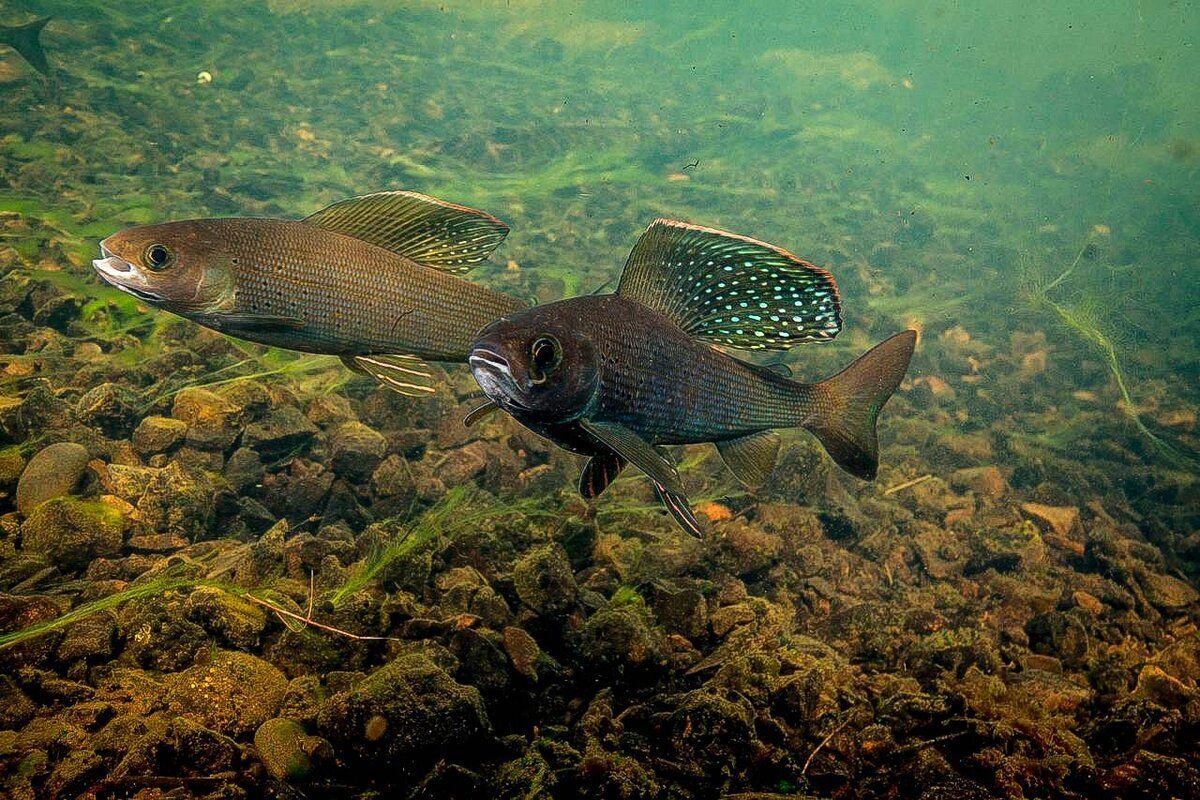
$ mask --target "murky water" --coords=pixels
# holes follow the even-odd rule
[[[0,8],[0,26],[53,16],[42,35],[49,75],[0,45],[0,786],[12,797],[466,796],[745,797],[1196,797],[1200,532],[1197,431],[1200,238],[1197,11],[1189,2],[1069,3],[1041,11],[963,3],[362,3],[28,3]],[[844,326],[837,340],[754,361],[784,363],[803,381],[829,376],[885,336],[912,327],[922,335],[907,378],[880,414],[880,475],[869,484],[840,472],[809,433],[785,430],[779,465],[759,490],[743,488],[708,444],[671,449],[706,537],[685,535],[633,468],[593,502],[576,492],[581,462],[500,414],[464,428],[482,394],[464,365],[435,366],[436,394],[406,399],[326,356],[291,353],[225,337],[104,286],[90,268],[101,238],[132,225],[201,217],[303,217],[345,197],[404,188],[487,211],[512,226],[504,245],[467,279],[536,303],[614,289],[631,246],[656,217],[680,220],[763,239],[831,271],[840,288]]]

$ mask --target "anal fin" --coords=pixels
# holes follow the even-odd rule
[[[627,463],[618,453],[607,451],[598,454],[589,459],[580,475],[579,488],[580,493],[584,498],[591,499],[597,497],[616,479]]]
[[[724,441],[716,442],[716,446],[724,461],[740,482],[749,487],[756,487],[762,484],[775,465],[781,444],[781,438],[776,432],[768,430]]]
[[[373,377],[389,388],[405,396],[426,396],[435,392],[433,373],[429,372],[429,367],[415,356],[387,354],[377,355],[347,356],[342,360],[350,369]]]

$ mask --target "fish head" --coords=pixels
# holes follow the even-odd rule
[[[112,235],[100,243],[102,258],[93,260],[93,267],[105,282],[146,302],[179,313],[221,311],[231,306],[234,294],[234,268],[238,258],[229,251],[228,237],[222,237],[211,221],[184,221],[130,228]]]
[[[519,419],[551,423],[572,421],[585,415],[599,393],[600,377],[596,353],[589,339],[557,314],[556,303],[497,319],[481,331],[472,347],[469,364],[477,381],[488,397],[500,407]]]

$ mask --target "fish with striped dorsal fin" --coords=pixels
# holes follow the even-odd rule
[[[904,377],[915,343],[915,332],[905,331],[885,340],[835,376],[814,384],[797,383],[773,368],[755,365],[730,356],[720,348],[783,350],[802,342],[829,341],[842,329],[840,298],[832,275],[781,248],[735,234],[669,220],[656,220],[641,238],[628,259],[616,293],[573,298],[510,314],[484,327],[474,343],[469,362],[476,379],[491,402],[534,431],[569,450],[589,456],[578,485],[585,498],[599,496],[628,462],[648,474],[665,506],[688,532],[702,534],[674,464],[659,450],[661,445],[713,442],[734,474],[747,485],[760,483],[774,465],[779,447],[778,428],[802,427],[814,433],[838,466],[859,478],[874,478],[879,460],[875,424],[879,411]]]
[[[100,242],[102,257],[92,263],[102,280],[153,305],[229,335],[287,349],[340,356],[351,369],[371,375],[402,394],[419,395],[434,392],[433,376],[424,361],[465,362],[475,333],[493,319],[526,307],[524,302],[458,277],[486,259],[507,235],[507,225],[484,212],[407,191],[391,191],[344,200],[302,220],[237,218],[178,221],[127,229]]]

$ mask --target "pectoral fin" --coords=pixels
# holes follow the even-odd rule
[[[627,462],[619,455],[611,450],[596,455],[589,459],[580,475],[579,488],[580,493],[584,498],[591,499],[597,497],[607,488],[610,483],[618,477]]]
[[[485,212],[408,191],[390,191],[351,198],[334,204],[306,218],[306,223],[356,238],[399,254],[426,266],[451,272],[465,272],[486,259],[507,235],[508,225]]]
[[[715,444],[727,466],[742,483],[750,487],[757,487],[763,482],[776,463],[781,441],[779,435],[773,431],[764,431]]]
[[[625,460],[645,472],[655,483],[660,484],[672,492],[682,494],[683,488],[676,468],[651,445],[630,429],[616,423],[580,420],[581,427]]]
[[[676,520],[687,532],[696,537],[702,537],[703,531],[692,511],[687,497],[681,492],[673,492],[655,481],[655,488],[661,500]]]
[[[463,423],[465,427],[471,427],[480,421],[500,409],[496,404],[489,401],[470,411],[464,418]]]
[[[414,356],[408,355],[372,355],[345,357],[342,362],[353,371],[369,375],[391,389],[405,396],[425,396],[434,393],[434,377],[427,365]]]
[[[836,285],[830,273],[779,247],[739,235],[662,218],[652,224],[634,246],[623,271],[616,294],[641,302],[672,319],[685,331],[708,342],[746,349],[786,349],[804,341],[833,339],[841,328],[840,301]]]

